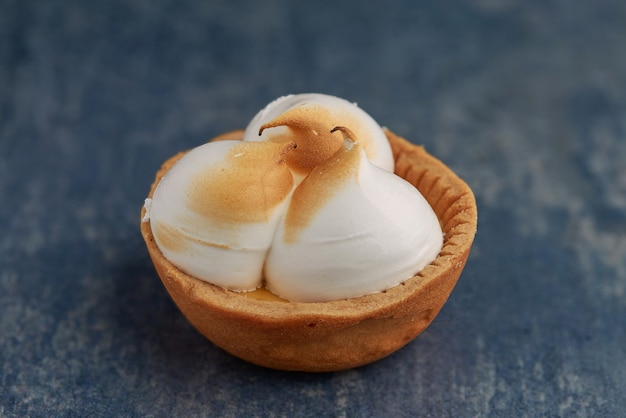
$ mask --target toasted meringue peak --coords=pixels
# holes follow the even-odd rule
[[[342,133],[344,140],[344,147],[346,147],[351,148],[356,142],[354,133],[349,129],[343,126],[336,126],[329,132],[333,133],[338,131]]]
[[[150,222],[155,239],[164,256],[180,269],[196,277],[233,290],[252,290],[261,285],[263,262],[278,222],[294,186],[292,174],[284,162],[286,153],[293,148],[293,144],[253,143],[226,140],[206,144],[194,149],[181,158],[166,174],[155,190],[150,207]]]
[[[288,243],[294,243],[302,230],[309,226],[319,211],[332,199],[335,194],[342,192],[347,182],[358,180],[359,168],[364,159],[360,145],[349,139],[345,139],[342,146],[323,164],[314,168],[295,190],[284,218],[284,241]]]
[[[375,166],[367,160],[359,143],[346,138],[343,147],[323,164],[313,169],[294,192],[285,216],[280,223],[266,262],[264,271],[267,287],[278,296],[297,302],[320,302],[355,297],[384,290],[400,284],[418,272],[436,257],[443,245],[443,235],[435,213],[422,196],[413,186],[401,178]]]
[[[376,165],[388,171],[394,171],[394,162],[392,152],[382,128],[372,117],[356,105],[338,97],[320,94],[299,94],[285,96],[270,103],[254,117],[246,129],[244,136],[245,141],[260,141],[277,142],[292,140],[306,148],[289,155],[290,163],[298,170],[307,172],[341,147],[342,141],[334,135],[330,134],[331,129],[339,125],[349,127],[359,139],[369,159]]]
[[[262,136],[264,130],[283,126],[289,128],[291,132],[277,136],[270,137],[270,142],[279,142],[292,140],[296,145],[295,149],[287,157],[287,162],[290,168],[297,173],[306,174],[312,169],[322,163],[341,147],[341,136],[333,135],[327,127],[327,120],[331,118],[331,114],[327,108],[317,105],[298,106],[290,109],[260,127],[258,136]]]

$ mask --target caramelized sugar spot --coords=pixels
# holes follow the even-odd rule
[[[361,147],[354,142],[349,146],[343,146],[323,164],[314,168],[310,173],[294,191],[285,219],[285,231],[283,239],[287,243],[293,243],[297,241],[300,232],[309,225],[319,210],[352,179],[358,182],[358,176],[361,159]]]
[[[290,133],[282,133],[272,138],[272,142],[277,142],[289,140],[295,141],[298,147],[287,155],[287,162],[291,169],[300,174],[306,174],[325,161],[341,148],[343,142],[341,135],[329,132],[337,125],[355,127],[354,136],[360,139],[367,154],[375,153],[373,141],[369,140],[370,134],[360,128],[362,124],[348,112],[334,110],[332,111],[320,105],[301,105],[288,110],[262,126],[261,132],[269,128],[284,126],[290,128]]]
[[[281,144],[257,142],[243,142],[232,147],[222,162],[208,168],[192,179],[188,192],[188,208],[205,217],[233,224],[263,222],[269,219],[271,211],[285,199],[292,189],[294,182],[293,177],[285,162],[285,156],[293,147],[293,143]]]

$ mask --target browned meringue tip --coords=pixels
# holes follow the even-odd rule
[[[342,133],[344,140],[347,140],[353,143],[357,141],[357,138],[356,138],[354,133],[348,128],[344,126],[336,126],[332,129],[331,129],[330,133],[333,133],[339,131]]]
[[[141,222],[141,231],[158,274],[167,290],[179,308],[192,324],[213,343],[234,355],[257,365],[276,369],[315,372],[335,371],[357,367],[381,359],[407,344],[428,327],[449,297],[466,263],[477,228],[477,209],[474,196],[469,186],[440,161],[426,152],[422,147],[414,145],[386,130],[396,160],[396,173],[418,188],[433,208],[438,217],[445,235],[443,247],[438,257],[420,272],[402,284],[383,292],[346,300],[318,303],[295,303],[260,297],[228,291],[192,277],[179,270],[164,258],[154,241],[149,222]],[[157,174],[148,197],[151,197],[161,177],[183,154],[178,154],[165,162]],[[243,132],[228,133],[228,138],[243,137]]]

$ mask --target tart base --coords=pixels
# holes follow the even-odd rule
[[[425,150],[386,130],[396,163],[396,173],[419,189],[436,213],[445,235],[443,247],[437,258],[415,276],[395,287],[382,292],[345,300],[317,303],[296,303],[229,291],[187,275],[170,263],[158,249],[151,231],[149,220],[141,222],[141,231],[158,274],[170,295],[181,311],[195,328],[216,345],[236,356],[252,363],[273,369],[314,372],[335,371],[357,367],[380,359],[401,348],[426,329],[439,312],[451,293],[466,263],[477,228],[477,210],[474,196],[469,186],[439,160],[429,154]],[[179,153],[166,161],[158,172],[148,197],[151,197],[160,179],[184,153]],[[221,135],[215,139],[242,139],[243,130]],[[141,209],[141,219],[145,214],[145,209]]]

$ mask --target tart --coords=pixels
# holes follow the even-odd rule
[[[237,292],[224,289],[193,277],[180,270],[164,257],[155,242],[149,220],[144,220],[145,208],[142,209],[141,231],[158,274],[168,292],[178,307],[194,327],[213,343],[233,355],[252,363],[273,369],[314,372],[336,371],[361,366],[385,357],[407,344],[429,326],[450,295],[466,263],[477,228],[477,210],[474,196],[468,185],[439,160],[429,154],[420,146],[415,145],[385,129],[395,162],[395,173],[416,187],[426,199],[436,214],[444,233],[443,247],[436,259],[414,276],[399,285],[382,292],[337,301],[299,303],[286,301],[262,288],[251,292]],[[179,153],[166,161],[157,173],[148,198],[151,198],[161,178],[185,153]],[[236,131],[218,136],[215,140],[243,138],[243,131]]]

